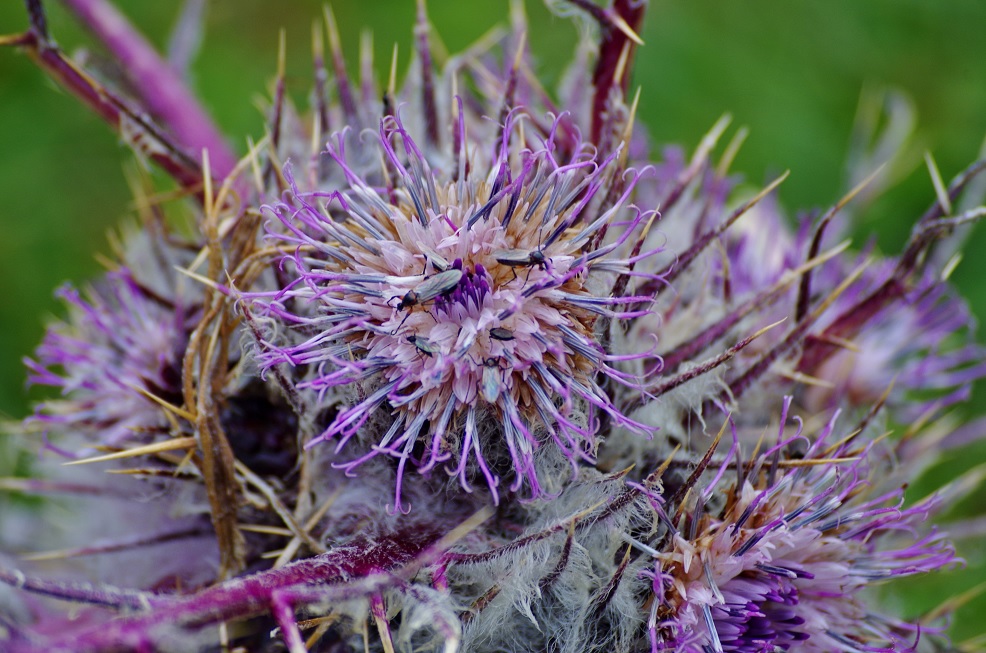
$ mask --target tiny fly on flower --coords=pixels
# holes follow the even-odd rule
[[[501,371],[508,368],[501,367],[502,358],[489,357],[483,360],[483,365],[484,369],[482,378],[481,391],[483,397],[488,403],[492,404],[496,403],[502,388],[503,383]]]
[[[538,267],[542,270],[546,269],[547,258],[542,250],[536,249],[531,251],[523,250],[499,250],[494,253],[494,257],[497,262],[508,267]]]
[[[398,311],[405,310],[450,292],[457,286],[463,275],[462,269],[449,269],[427,278],[413,290],[407,292],[396,306]]]
[[[498,327],[490,329],[490,337],[497,340],[503,341],[507,341],[514,340],[514,336],[512,332],[506,328]]]
[[[407,337],[407,342],[415,346],[417,350],[426,356],[430,357],[434,354],[440,352],[440,348],[433,342],[421,336],[411,335]]]
[[[531,270],[536,267],[543,271],[547,269],[548,259],[541,249],[528,250],[518,249],[512,250],[499,250],[494,252],[494,257],[497,262],[510,268],[513,274],[513,279],[517,279],[516,268],[529,268],[525,279],[525,284],[529,279]]]

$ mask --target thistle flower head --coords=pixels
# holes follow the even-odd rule
[[[873,487],[871,464],[885,463],[870,446],[856,451],[846,442],[829,444],[835,421],[830,422],[797,464],[778,469],[777,462],[782,449],[801,437],[801,430],[766,453],[739,475],[725,495],[722,509],[696,507],[679,530],[664,533],[658,548],[633,540],[633,544],[653,558],[653,567],[643,573],[652,581],[654,591],[648,623],[652,651],[672,649],[679,652],[793,650],[810,652],[896,650],[915,637],[915,628],[873,612],[865,594],[873,585],[895,578],[940,569],[955,561],[952,548],[934,529],[921,536],[922,523],[935,508],[933,499],[902,508],[902,491]]]
[[[806,390],[804,401],[812,409],[825,409],[840,405],[864,410],[879,402],[888,393],[887,401],[894,405],[897,419],[903,422],[919,419],[921,415],[933,414],[969,398],[972,383],[986,376],[986,352],[974,339],[976,324],[964,300],[960,298],[931,270],[914,283],[914,287],[899,303],[878,312],[856,336],[851,347],[845,347],[810,370],[805,365],[805,371],[828,382],[825,386],[817,385]],[[888,261],[872,266],[833,306],[832,315],[836,316],[854,310],[856,304],[892,274],[892,262]]]
[[[374,427],[386,435],[340,466],[351,470],[370,458],[385,454],[399,460],[395,505],[400,505],[401,474],[409,461],[424,474],[444,461],[466,490],[481,476],[497,502],[501,476],[512,475],[510,492],[526,487],[534,498],[549,492],[536,472],[534,458],[547,443],[573,463],[592,460],[595,453],[594,415],[604,413],[618,423],[632,425],[614,406],[597,380],[609,371],[609,357],[594,337],[598,317],[628,317],[633,297],[608,295],[614,275],[629,273],[630,261],[618,254],[646,216],[626,204],[637,175],[626,171],[622,194],[606,197],[623,173],[615,153],[601,160],[591,146],[578,146],[567,156],[556,147],[557,118],[546,135],[522,126],[524,115],[518,111],[508,114],[497,143],[472,146],[456,170],[433,170],[397,117],[385,118],[375,140],[393,187],[375,188],[348,167],[341,134],[331,141],[327,154],[344,172],[349,187],[330,192],[303,192],[293,185],[290,200],[267,208],[282,222],[280,239],[296,248],[289,257],[297,276],[267,308],[312,337],[296,345],[266,344],[265,366],[311,364],[317,371],[299,386],[324,394],[342,388],[349,395],[319,440],[337,439],[340,450],[370,421],[388,414],[390,423]],[[299,315],[286,315],[286,304],[303,301],[310,305]],[[588,420],[572,416],[576,408],[588,411]],[[493,150],[492,160],[482,161],[482,150]]]
[[[634,200],[661,206],[661,218],[644,247],[663,238],[664,250],[653,257],[667,288],[654,286],[653,314],[630,320],[625,345],[649,337],[657,337],[659,359],[632,363],[647,381],[643,387],[661,400],[629,399],[631,417],[658,427],[679,440],[686,436],[687,420],[668,413],[706,417],[724,407],[743,407],[733,417],[755,434],[786,392],[808,411],[848,410],[853,414],[874,414],[887,405],[894,418],[903,422],[934,414],[968,396],[972,382],[986,374],[982,347],[974,343],[974,322],[961,299],[956,299],[934,265],[927,265],[930,233],[943,234],[979,214],[974,210],[946,219],[933,206],[915,229],[902,258],[883,258],[871,250],[857,256],[842,255],[849,241],[838,242],[842,209],[867,189],[865,180],[822,214],[803,218],[793,230],[777,199],[768,192],[786,177],[786,173],[751,197],[726,170],[735,147],[730,143],[718,165],[709,155],[728,123],[716,124],[688,162],[677,148],[668,148],[653,177],[642,178]],[[955,194],[965,189],[965,174],[952,183]],[[934,260],[948,258],[948,248],[935,253]],[[632,463],[633,455],[614,464]]]
[[[29,383],[60,387],[62,397],[41,403],[35,419],[47,429],[82,436],[96,444],[113,445],[149,439],[168,427],[161,406],[153,397],[175,403],[181,392],[181,363],[195,309],[178,298],[163,296],[150,286],[142,284],[130,270],[122,269],[107,274],[84,295],[68,285],[57,293],[69,309],[68,319],[51,327],[36,354],[37,360],[25,360],[31,372]]]
[[[556,105],[531,72],[520,3],[513,4],[513,29],[435,67],[423,2],[418,2],[414,68],[398,93],[395,72],[379,100],[367,48],[362,48],[360,88],[349,82],[333,17],[326,13],[330,59],[314,37],[315,86],[310,130],[288,102],[282,69],[270,108],[269,136],[237,165],[172,71],[104,0],[65,0],[100,37],[124,64],[136,101],[121,98],[66,58],[49,37],[40,0],[30,0],[31,30],[2,40],[30,50],[51,74],[124,132],[127,142],[174,177],[190,208],[193,247],[148,282],[139,247],[86,298],[69,291],[70,323],[54,328],[31,366],[36,381],[64,388],[65,398],[42,405],[38,419],[117,451],[108,457],[155,501],[142,520],[121,519],[112,542],[85,543],[61,555],[100,556],[111,566],[126,552],[143,565],[133,590],[74,584],[0,566],[0,583],[111,610],[68,629],[69,615],[0,607],[0,647],[14,651],[267,650],[279,636],[288,650],[559,651],[649,650],[681,653],[887,651],[908,648],[923,628],[885,615],[867,589],[880,582],[949,565],[956,560],[946,539],[919,523],[939,506],[934,500],[904,506],[899,462],[969,436],[958,430],[927,443],[916,428],[901,447],[872,435],[874,417],[892,424],[926,408],[905,392],[876,392],[897,375],[908,390],[939,386],[938,405],[957,399],[983,371],[966,312],[944,287],[933,246],[957,227],[986,215],[982,207],[952,216],[941,197],[920,220],[900,257],[862,267],[826,231],[858,189],[792,232],[771,195],[783,176],[749,198],[728,170],[740,138],[712,160],[728,121],[717,123],[689,160],[672,149],[654,163],[625,94],[645,1],[556,1],[600,28],[581,45]],[[166,544],[202,554],[169,557],[170,568],[143,551]],[[986,165],[978,161],[940,195],[955,198]],[[859,420],[844,439],[835,441],[835,412]],[[40,492],[81,488],[56,477],[31,487]],[[781,408],[781,429],[772,446],[762,436]],[[169,252],[169,230],[148,230],[149,239]],[[793,406],[809,425],[792,433],[786,417]],[[192,295],[177,291],[179,278],[202,283]],[[159,582],[161,569],[183,582]],[[728,449],[713,432],[733,434]]]

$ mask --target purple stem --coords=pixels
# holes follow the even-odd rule
[[[633,58],[635,47],[626,34],[608,23],[607,13],[590,9],[591,3],[576,1],[572,3],[586,10],[602,23],[603,37],[599,47],[597,60],[593,76],[594,95],[592,109],[591,139],[592,143],[599,143],[602,133],[603,121],[607,111],[607,102],[612,88],[619,87],[625,95],[629,78],[629,72]],[[633,0],[615,0],[611,12],[623,19],[630,28],[637,31],[642,23],[647,3],[635,4]],[[626,46],[630,47],[630,57],[621,77],[617,78],[618,63],[623,51]]]
[[[125,16],[105,0],[63,0],[64,4],[81,20],[122,64],[123,70],[152,113],[171,129],[181,144],[197,158],[202,149],[208,149],[211,166],[217,177],[222,178],[229,174],[236,164],[236,157],[226,144],[210,118],[183,82],[178,74],[154,49],[146,39],[131,26]]]
[[[201,183],[202,177],[197,163],[186,155],[170,138],[142,116],[122,99],[100,85],[45,39],[46,29],[39,1],[28,4],[32,15],[32,30],[24,34],[3,40],[2,44],[23,48],[52,78],[81,100],[120,133],[123,121],[127,120],[140,131],[130,135],[134,149],[144,154],[158,165],[184,187],[193,187]]]
[[[198,52],[203,38],[204,17],[206,0],[184,0],[169,42],[167,59],[171,67],[178,75],[185,77],[193,59]]]
[[[101,605],[133,607],[139,611],[62,636],[44,641],[45,648],[13,648],[12,653],[42,650],[51,652],[98,653],[151,650],[157,638],[224,621],[250,618],[257,615],[273,613],[285,625],[292,621],[294,606],[315,603],[332,593],[333,588],[345,589],[346,584],[381,573],[395,573],[428,550],[440,537],[440,532],[424,527],[415,529],[409,528],[373,538],[362,538],[324,554],[297,561],[284,567],[226,581],[186,596],[150,595],[145,593],[35,580],[13,571],[0,569],[0,582],[37,593],[66,598],[75,593],[81,601]]]

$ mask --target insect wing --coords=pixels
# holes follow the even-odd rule
[[[422,353],[429,356],[439,352],[440,348],[434,343],[424,337],[411,335],[407,337],[408,342],[413,345]]]
[[[499,327],[494,328],[490,329],[490,336],[494,339],[502,341],[509,341],[514,339],[513,333],[509,330],[505,328]]]
[[[431,263],[434,268],[440,272],[444,272],[450,269],[451,265],[448,261],[435,251],[423,245],[419,245],[419,248],[425,257],[427,261]]]
[[[414,289],[416,296],[419,303],[427,301],[449,292],[457,286],[463,275],[462,270],[455,269],[451,269],[431,276],[426,279]]]
[[[501,389],[500,371],[498,366],[485,365],[483,372],[481,392],[483,397],[487,402],[492,404],[497,402]]]
[[[499,250],[494,253],[494,258],[500,264],[512,267],[523,267],[532,265],[531,256],[531,252],[524,250]]]

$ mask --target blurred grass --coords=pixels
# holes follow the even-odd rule
[[[793,170],[780,195],[790,211],[832,203],[844,187],[843,162],[860,92],[864,85],[895,86],[910,95],[918,109],[918,143],[933,152],[946,179],[975,158],[986,131],[986,3],[981,0],[869,0],[862,2],[747,0],[653,0],[635,75],[643,90],[640,116],[656,143],[675,142],[690,148],[723,112],[732,112],[735,125],[747,125],[752,132],[734,167],[755,183],[784,168]],[[19,417],[27,411],[20,360],[40,342],[45,316],[59,313],[51,291],[64,280],[81,281],[99,271],[92,253],[105,250],[105,231],[128,214],[129,193],[121,170],[128,157],[107,128],[64,93],[58,92],[24,56],[0,50],[0,334],[0,415]],[[264,96],[274,72],[278,27],[284,27],[288,38],[289,86],[295,98],[305,99],[309,87],[310,22],[321,13],[321,0],[274,3],[261,0],[212,0],[204,48],[194,66],[194,86],[227,134],[239,137],[262,134],[263,120],[255,100]],[[360,29],[372,26],[379,69],[387,64],[392,43],[399,42],[402,61],[408,61],[414,3],[410,0],[336,0],[333,4],[348,55],[354,60]],[[881,250],[895,253],[905,240],[911,223],[934,197],[925,169],[919,167],[863,217],[855,229],[863,241],[873,233]],[[507,15],[506,1],[429,0],[429,13],[438,33],[451,51],[461,49]],[[551,88],[573,46],[577,34],[569,22],[550,17],[540,2],[527,0],[532,27],[529,39]],[[986,247],[986,227],[980,227],[967,245],[968,255],[953,277],[982,322],[986,310],[986,257],[972,255]],[[175,3],[120,0],[119,6],[161,46],[174,17]],[[981,558],[970,571],[907,586],[913,610],[935,597],[969,587],[986,576]],[[69,51],[91,43],[55,2],[48,2],[52,34]],[[28,24],[20,2],[0,2],[0,34],[22,31]],[[974,616],[986,607],[979,599],[960,612],[956,630],[960,638],[983,631]],[[947,468],[946,475],[973,462],[967,459]],[[978,387],[974,407],[978,411],[985,393]]]

